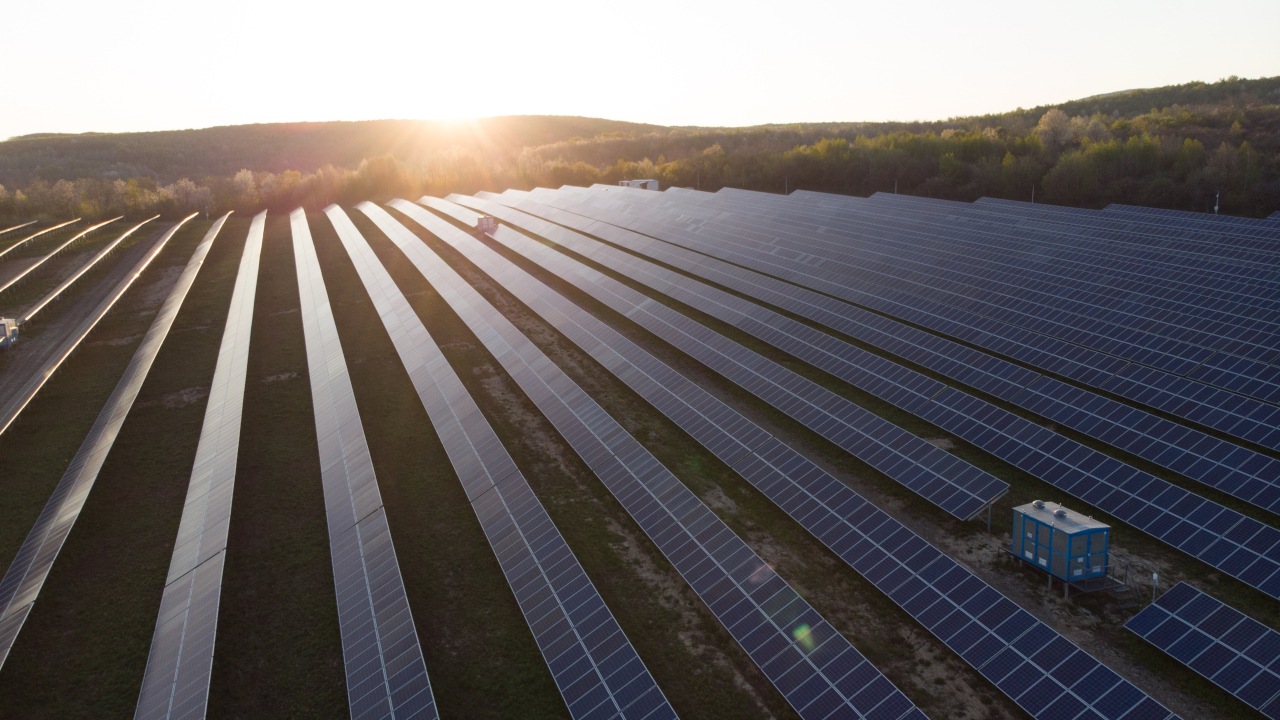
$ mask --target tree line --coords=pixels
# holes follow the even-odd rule
[[[27,182],[0,190],[0,219],[128,215],[278,211],[405,197],[616,182],[649,177],[663,184],[713,191],[726,186],[778,193],[798,189],[858,195],[893,192],[968,201],[987,196],[1093,208],[1122,203],[1206,212],[1218,205],[1224,213],[1262,217],[1280,208],[1280,79],[1228,80],[1104,96],[1053,107],[929,123],[836,123],[727,129],[667,128],[575,118],[497,118],[411,138],[403,125],[372,124],[360,136],[359,123],[324,124],[347,159],[371,149],[359,162],[314,164],[327,156],[313,136],[320,130],[294,130],[304,138],[273,154],[264,149],[264,163],[277,169],[243,168],[233,173],[170,178],[154,170],[128,177],[48,177],[47,165],[36,165]],[[5,144],[48,142],[39,136],[0,143],[0,171],[7,156],[10,170],[31,160],[23,151],[6,151]],[[179,148],[182,132],[193,133],[192,158],[209,153],[197,130],[166,134],[165,148]],[[275,126],[248,126],[251,137],[290,138],[290,134]],[[1135,112],[1135,103],[1170,97],[1191,101]],[[198,169],[205,166],[184,156],[173,168]],[[57,150],[45,150],[45,159],[56,165]],[[601,130],[588,137],[572,133]]]

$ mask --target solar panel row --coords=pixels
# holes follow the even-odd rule
[[[121,378],[18,551],[0,582],[0,667],[4,664],[23,623],[30,612],[47,576],[82,508],[105,460],[187,293],[203,255],[221,227],[219,222],[208,232],[152,323]],[[114,291],[63,345],[51,366],[34,383],[34,388],[23,394],[22,407],[53,371],[115,302],[183,224],[193,215],[173,226],[140,263],[133,274],[119,285]],[[4,428],[18,413],[12,411]]]
[[[1179,583],[1128,621],[1125,627],[1273,720],[1280,719],[1280,633],[1230,607],[1185,583]]]
[[[1081,696],[1070,689],[1091,673],[1110,673],[1051,629],[1046,637],[1045,626],[957,563],[950,560],[894,518],[889,517],[798,453],[600,321],[480,243],[450,234],[445,240],[740,474],[980,671],[995,658],[1009,651],[986,675],[997,684],[1021,664],[1008,665],[1010,658],[1022,658],[1024,666],[1042,670],[1040,679],[1024,670],[1001,688],[1035,717],[1093,717],[1086,708],[1112,695],[1130,697],[1130,685],[1118,677],[1096,697],[1083,691],[1094,682],[1080,685]],[[1061,660],[1077,674],[1052,676],[1055,667],[1045,658],[1032,659],[1046,640],[1072,650]],[[1139,694],[1135,703],[1145,706],[1138,714],[1160,715],[1159,705]],[[557,253],[532,242],[527,255]],[[1029,694],[1031,687],[1047,677],[1051,681]],[[1111,714],[1129,712],[1131,707],[1116,706]]]
[[[958,518],[969,519],[1007,491],[1007,484],[826,389],[632,289],[567,259],[555,271],[598,299],[698,359],[717,372]],[[916,407],[942,388],[941,384],[908,371],[848,345],[837,354],[828,354],[820,364],[841,364],[841,375],[901,405]],[[851,358],[859,358],[878,365],[883,375],[866,379],[867,369],[846,369]],[[408,213],[424,211],[398,201],[395,207]],[[786,349],[800,355],[811,354],[786,344]],[[730,301],[745,309],[750,305],[735,298]],[[801,327],[797,332],[819,335],[815,330]],[[762,323],[751,330],[769,329]]]
[[[1219,350],[1187,375],[1193,379],[1274,403],[1280,395],[1275,368],[1265,362],[1276,357],[1274,323],[1268,319],[1275,312],[1275,301],[1280,298],[1280,286],[1272,271],[1276,257],[1245,265],[1221,263],[1216,257],[1201,255],[1186,261],[1186,267],[1174,272],[1166,267],[1155,272],[1153,266],[1165,265],[1166,251],[1143,250],[1135,254],[1116,256],[1108,251],[1121,235],[1110,231],[1100,233],[1106,242],[1092,245],[1085,251],[1079,233],[1087,232],[1077,214],[1068,217],[1073,252],[1083,259],[1082,270],[1061,276],[1063,292],[1076,293],[1081,278],[1105,275],[1105,291],[1136,319],[1161,320],[1172,311],[1194,319],[1195,332],[1207,327],[1226,328],[1223,334],[1246,338],[1261,349],[1255,352],[1241,351],[1238,346],[1208,343]],[[965,212],[964,216],[993,216],[1012,221],[1026,216],[1026,209],[999,204],[1007,215],[979,212],[976,207]],[[1022,246],[1034,241],[1036,233],[1021,232],[1017,244],[1001,247],[997,257],[1015,254]],[[1051,251],[1052,258],[1032,255],[1034,264],[1051,266],[1068,265],[1061,250]],[[938,220],[956,226],[956,216],[950,213]]]
[[[0,230],[0,236],[8,233],[36,223],[38,220],[32,220],[12,226]]]
[[[0,252],[0,258],[3,258],[8,253],[45,234],[55,231],[79,221],[80,217],[71,221],[67,221],[44,229],[31,234],[19,240]],[[30,222],[10,229],[16,229],[31,224]]]
[[[464,280],[382,210],[365,205],[363,209],[404,252],[595,473],[797,712],[804,718],[924,718],[924,714],[887,680],[701,501]],[[422,220],[431,232],[443,236],[461,232],[429,212]]]
[[[1148,282],[1138,282],[1137,273],[1132,272],[1110,279],[1099,293],[1114,295],[1105,301],[1114,307],[1110,311],[1088,308],[1070,315],[1078,332],[1105,327],[1109,313],[1129,323],[1126,330],[1117,325],[1116,334],[1127,343],[1153,325],[1165,328],[1162,338],[1192,342],[1199,336],[1202,347],[1264,359],[1276,356],[1273,326],[1258,319],[1225,311],[1224,302],[1233,297],[1252,303],[1258,293],[1234,295],[1220,288],[1208,289],[1185,283],[1179,286],[1180,292],[1157,297],[1141,295]],[[807,203],[788,202],[766,194],[762,199],[735,206],[734,213],[717,216],[714,224],[735,228],[742,234],[762,240],[766,246],[801,245],[805,251],[818,252],[817,245],[833,248],[838,255],[850,257],[848,232],[829,240],[817,240],[834,231],[822,224],[846,225],[838,219],[824,215],[814,219],[796,209],[810,207]],[[1096,258],[1085,256],[1090,264],[1077,272],[1066,274],[1040,273],[1028,280],[1039,294],[1059,293],[1051,306],[1042,304],[1043,314],[1055,325],[1083,292],[1082,288],[1099,269]],[[975,234],[973,224],[947,215],[945,224],[930,225],[904,246],[931,259]],[[862,203],[856,218],[879,218],[880,233],[901,234],[910,225],[899,208],[886,208],[877,216],[875,203]],[[1004,258],[1021,253],[1027,232],[1017,234],[1017,243],[985,248],[969,260],[989,274]],[[996,277],[982,280],[973,292],[983,294],[993,292],[999,278],[1010,273],[1001,269]],[[938,295],[938,301],[989,315],[973,302],[958,303]],[[1050,263],[1042,256],[1031,255],[1033,265],[1056,268],[1062,260]],[[868,246],[880,249],[890,243],[878,236]],[[1019,324],[1052,335],[1056,332],[1025,322]],[[937,247],[919,247],[944,236],[946,240]],[[769,205],[768,213],[753,206],[748,214],[740,209],[755,205]],[[1212,292],[1189,303],[1183,296]],[[1152,347],[1166,343],[1153,337],[1144,343]],[[886,256],[890,266],[904,262],[902,258]],[[859,251],[857,272],[864,270],[863,253]],[[1185,320],[1180,326],[1166,321],[1171,317]],[[1203,272],[1195,272],[1194,280],[1204,283]],[[1247,341],[1257,352],[1240,350]],[[1270,279],[1271,296],[1280,291]],[[1209,329],[1219,333],[1211,338],[1205,334]],[[1012,316],[1002,311],[1001,321]],[[1116,349],[1094,345],[1113,353]],[[913,208],[912,216],[924,215]],[[1145,363],[1141,357],[1126,356]]]
[[[1280,462],[1131,407],[1035,373],[1008,362],[818,294],[625,230],[526,201],[518,205],[569,227],[593,232],[628,249],[798,314],[1046,417],[1271,511],[1280,510]],[[857,367],[840,368],[837,361],[802,345],[841,344],[847,358],[856,349],[793,321],[596,242],[545,221],[493,202],[450,196],[543,236],[703,311],[729,321],[767,341],[782,336],[779,347],[910,411],[919,409],[919,395],[908,395],[897,388],[921,387],[925,399],[937,394],[942,385],[877,357],[874,365],[864,358]],[[748,326],[734,317],[752,313],[756,320]],[[893,377],[894,385],[880,381],[881,377]],[[703,303],[696,295],[714,299]]]
[[[1254,292],[1274,285],[1256,259],[1225,259],[1220,255],[1205,252],[1205,243],[1169,245],[1156,249],[1149,244],[1157,237],[1126,223],[1095,214],[1063,213],[1049,207],[1013,202],[979,202],[956,209],[925,201],[904,209],[920,221],[938,224],[959,222],[963,227],[992,228],[988,243],[1010,250],[1009,260],[1018,267],[1058,274],[1062,277],[1083,277],[1096,283],[1091,291],[1112,299],[1133,298],[1142,302],[1131,307],[1140,314],[1157,307],[1238,324],[1245,320],[1232,310],[1259,305]],[[891,202],[894,196],[875,196],[858,209],[903,212],[900,202]],[[1211,291],[1221,294],[1220,303],[1201,304]],[[849,206],[848,202],[816,201],[826,207]]]
[[[259,263],[266,216],[265,210],[252,220],[237,274],[192,471],[135,714],[135,720],[205,718],[214,649],[221,584],[239,444],[240,424]],[[196,255],[203,261],[204,254],[198,250]]]
[[[99,228],[121,219],[121,216],[96,224],[73,236],[47,254],[26,267],[8,279],[0,287],[0,293],[14,286],[69,246]]]
[[[965,311],[891,290],[872,295],[872,285],[849,287],[846,281],[823,276],[821,269],[794,262],[787,258],[739,246],[730,235],[713,239],[639,216],[612,215],[610,223],[642,232],[653,237],[855,303],[1091,386],[1098,387],[1229,434],[1280,450],[1280,408],[1256,400],[1155,370]],[[528,198],[584,215],[603,217],[598,210],[568,198],[567,188],[557,192],[537,190]]]
[[[4,433],[12,424],[54,373],[113,307],[167,244],[169,240],[178,229],[193,217],[193,213],[177,223],[164,233],[130,271],[93,310],[89,315],[82,320],[58,347],[46,363],[24,383],[18,392],[11,394],[9,402],[0,408],[0,434]]]
[[[1106,243],[1074,251],[1082,260],[1079,271],[1041,280],[1046,287],[1059,286],[1064,294],[1079,294],[1081,282],[1094,276],[1105,276],[1103,291],[1135,322],[1164,321],[1170,313],[1180,313],[1187,321],[1182,328],[1192,334],[1215,327],[1221,336],[1237,339],[1202,343],[1219,351],[1187,374],[1194,379],[1274,403],[1280,394],[1275,368],[1265,363],[1277,354],[1274,324],[1267,318],[1275,312],[1275,301],[1280,298],[1280,286],[1272,271],[1276,257],[1245,267],[1223,263],[1211,256],[1200,256],[1187,261],[1187,267],[1173,273],[1167,269],[1153,275],[1152,266],[1164,263],[1166,252],[1147,249],[1122,257],[1119,263],[1108,250],[1116,244],[1118,233],[1104,232]],[[1000,258],[1031,251],[1030,265],[1054,267],[1070,264],[1060,249],[1041,254],[1042,246],[1029,251],[1022,248],[1035,242],[1038,233],[1028,233],[1024,224],[1013,243],[1004,244],[984,262],[994,263]],[[938,232],[947,232],[949,240],[957,240],[955,228],[971,225],[962,218],[993,215],[976,209],[992,207],[978,204],[958,216],[948,208],[924,207],[917,203],[911,210],[921,216],[926,209],[937,213]],[[1068,215],[1072,249],[1080,245],[1081,216]],[[1003,203],[993,206],[1004,209],[1003,219],[1023,217],[1029,211]],[[1243,337],[1255,346],[1255,351],[1244,350],[1238,344]],[[1179,337],[1190,337],[1179,329]],[[1151,288],[1162,291],[1151,295]]]
[[[405,592],[339,337],[304,211],[299,209],[290,214],[293,244],[318,444],[351,718],[436,718],[437,713],[424,661]]]
[[[1280,533],[1232,510],[1192,494],[975,397],[948,387],[915,411],[917,415],[1045,481],[1274,596],[1280,596]],[[566,243],[574,241],[562,228],[543,229]]]
[[[895,284],[931,278],[930,287],[942,280],[946,292],[937,296],[941,302],[966,307],[988,316],[992,307],[1016,303],[1020,313],[1009,315],[1002,309],[999,317],[1024,317],[1017,324],[1143,362],[1142,356],[1130,356],[1121,349],[1131,344],[1148,348],[1140,352],[1193,359],[1207,348],[1258,359],[1276,356],[1274,330],[1243,313],[1259,300],[1252,293],[1232,289],[1241,279],[1213,281],[1199,268],[1154,280],[1134,271],[1117,277],[1082,252],[1076,262],[1066,258],[1045,259],[1026,252],[1027,227],[1011,234],[1005,224],[967,213],[961,218],[941,217],[919,209],[880,208],[881,203],[818,207],[768,196],[749,205],[768,205],[771,223],[756,237],[767,244],[858,259],[860,269],[871,258],[888,263],[875,265],[878,279]],[[737,208],[731,215],[716,217],[716,222],[739,222],[750,214]],[[1258,280],[1275,294],[1274,279]],[[1073,339],[1061,334],[1071,327]]]
[[[1260,307],[1274,298],[1273,282],[1266,272],[1267,262],[1261,258],[1231,258],[1212,252],[1213,246],[1200,241],[1194,243],[1171,240],[1168,234],[1152,234],[1141,226],[1099,215],[1090,216],[1046,214],[1025,204],[976,202],[964,214],[1006,224],[1017,230],[1030,229],[1036,237],[1043,236],[1058,242],[1046,246],[1054,255],[1075,258],[1082,264],[1087,264],[1089,255],[1096,255],[1096,273],[1111,280],[1118,287],[1114,292],[1118,297],[1130,287],[1146,291],[1146,296],[1162,304],[1179,303],[1192,314],[1203,317],[1220,317],[1238,322],[1245,320],[1243,309]],[[1225,297],[1213,302],[1211,294],[1219,292]],[[1174,293],[1166,297],[1158,289]]]
[[[25,310],[19,321],[19,325],[24,325],[52,301],[56,299],[73,284],[92,269],[121,243],[143,226],[157,218],[153,217],[128,229],[96,254],[56,287],[42,298]]]
[[[1212,334],[1224,327],[1221,323],[1186,328],[1158,318],[1140,318],[1131,311],[1134,299],[1080,300],[1084,278],[1056,279],[1031,277],[1015,284],[1011,269],[998,267],[1008,249],[985,248],[973,254],[950,251],[978,233],[953,222],[946,232],[911,222],[903,213],[888,213],[882,218],[871,213],[810,215],[800,206],[772,197],[754,204],[781,202],[784,208],[758,209],[749,214],[738,211],[703,220],[685,217],[678,221],[688,229],[712,235],[729,231],[741,242],[809,264],[822,260],[824,272],[851,282],[899,292],[959,308],[1132,360],[1178,372],[1188,372],[1217,349],[1236,349],[1241,343],[1255,348],[1267,338],[1245,340]],[[655,201],[627,196],[623,202],[653,207]],[[1096,303],[1120,304],[1119,308],[1102,307]],[[1052,288],[1061,286],[1060,296],[1054,296]],[[1180,316],[1165,309],[1164,315]]]
[[[334,205],[326,210],[383,322],[456,471],[560,691],[573,718],[674,718],[675,714],[631,644],[503,445],[397,286],[345,213]]]
[[[1171,224],[1158,218],[1064,208],[982,197],[971,206],[975,210],[1028,218],[1051,225],[1070,224],[1069,232],[1078,227],[1094,229],[1098,236],[1113,243],[1123,243],[1122,249],[1132,255],[1159,262],[1163,259],[1177,260],[1193,266],[1215,269],[1223,262],[1237,263],[1241,266],[1265,263],[1268,252],[1264,246],[1261,252],[1236,244],[1241,238],[1233,233],[1207,232],[1184,225]]]

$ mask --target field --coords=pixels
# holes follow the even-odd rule
[[[1063,598],[1062,583],[1003,554],[1013,508],[1037,499],[1063,502],[1111,525],[1111,558],[1127,563],[1144,605],[1152,600],[1151,573],[1159,572],[1159,591],[1184,580],[1270,627],[1280,627],[1280,604],[1265,592],[1186,554],[955,434],[630,276],[535,235],[533,239],[666,306],[1010,485],[979,520],[960,520],[644,327],[495,239],[437,211],[430,211],[494,251],[687,378],[795,450],[1178,716],[1189,720],[1260,717],[1254,709],[1123,628],[1131,615],[1109,591]],[[251,221],[234,214],[219,234],[7,659],[0,666],[0,718],[130,717],[138,700],[231,298]],[[345,717],[349,702],[322,471],[290,221],[271,213],[263,238],[208,704],[210,717]],[[323,212],[307,215],[436,705],[443,718],[566,718],[571,714],[451,461],[333,224]],[[642,527],[435,287],[377,225],[356,208],[344,208],[506,448],[674,710],[684,718],[807,718],[774,683]],[[978,720],[1035,717],[751,483],[505,287],[407,214],[387,211],[471,285],[673,474],[928,717]],[[0,559],[12,560],[192,253],[213,223],[202,216],[187,222],[0,439]],[[34,370],[42,354],[122,278],[170,225],[148,224],[50,306],[0,358],[0,395]],[[769,306],[789,318],[929,377],[1269,526],[1278,524],[1270,512],[1159,465],[791,311]],[[17,315],[135,222],[120,221],[88,236],[0,298],[0,315]],[[73,226],[53,232],[0,260],[1,280],[73,235]],[[1209,429],[1206,434],[1275,460],[1280,452]],[[713,284],[740,299],[756,301],[743,292]],[[1187,424],[1175,414],[1152,411],[1159,418]],[[1136,401],[1103,392],[1110,399],[1136,407]]]

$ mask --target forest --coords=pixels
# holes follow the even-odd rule
[[[434,194],[616,182],[623,179],[654,178],[662,184],[714,191],[724,186],[779,193],[800,189],[864,196],[882,191],[968,201],[987,196],[1089,208],[1119,203],[1204,212],[1263,217],[1280,209],[1280,77],[1248,80],[1232,77],[1217,81],[1112,93],[1050,106],[932,122],[828,123],[725,128],[669,127],[577,117],[517,116],[466,121],[397,120],[253,125],[146,133],[20,136],[0,143],[0,221],[163,214],[276,211]]]

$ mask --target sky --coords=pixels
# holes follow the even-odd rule
[[[996,0],[978,4],[921,0],[909,4],[791,0],[787,2],[385,2],[373,0],[342,5],[230,0],[216,4],[142,1],[115,3],[73,1],[10,3],[5,9],[4,78],[0,85],[0,138],[39,132],[125,132],[273,122],[407,118],[436,119],[522,114],[578,115],[668,125],[738,126],[772,123],[941,119],[1056,103],[1102,93],[1228,77],[1280,76],[1280,3],[1275,0],[1036,3]]]

